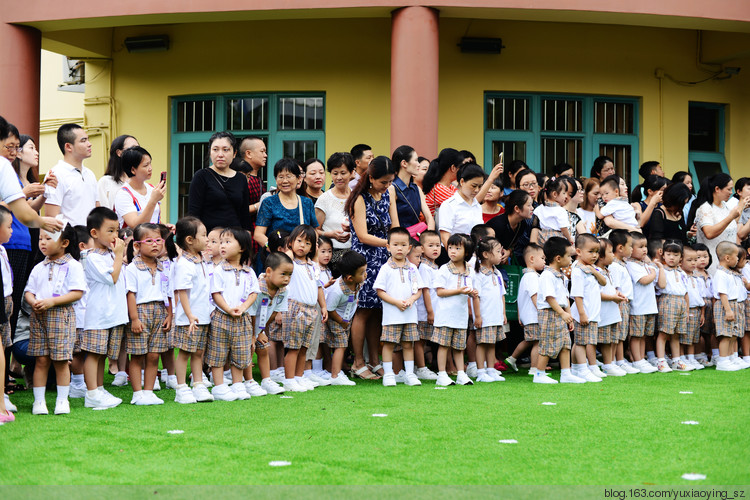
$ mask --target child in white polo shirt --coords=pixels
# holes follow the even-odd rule
[[[644,359],[645,353],[645,343],[644,336],[653,336],[656,316],[658,311],[657,307],[655,289],[655,282],[659,277],[659,283],[666,285],[656,268],[646,263],[647,253],[647,238],[640,233],[632,232],[631,235],[633,247],[630,259],[627,260],[626,267],[633,284],[633,299],[631,303],[629,326],[631,339],[630,345],[635,367],[646,373],[643,369],[644,363],[649,363]]]
[[[599,241],[600,249],[597,265],[606,279],[606,284],[601,287],[601,305],[600,320],[598,326],[598,341],[606,374],[616,374],[615,368],[622,370],[624,374],[631,373],[638,373],[638,371],[627,364],[615,366],[617,335],[622,320],[619,307],[620,302],[627,302],[627,299],[623,293],[617,290],[612,280],[612,275],[609,268],[614,260],[612,241],[603,237]],[[626,281],[631,281],[626,275]]]
[[[519,321],[524,331],[524,340],[520,342],[511,355],[504,361],[517,372],[517,361],[526,350],[531,347],[529,375],[533,376],[536,372],[540,327],[538,319],[537,302],[537,295],[539,287],[539,273],[545,268],[545,259],[542,247],[532,243],[524,249],[524,258],[526,266],[524,270],[519,284],[517,301]]]
[[[750,328],[746,324],[746,307],[745,305],[748,298],[748,291],[743,280],[743,271],[746,266],[747,256],[746,250],[739,245],[736,245],[738,253],[738,263],[733,269],[735,281],[738,293],[738,298],[735,307],[736,313],[739,323],[739,331],[738,338],[734,339],[732,347],[732,353],[730,357],[733,363],[744,369],[750,367],[750,363],[747,363],[743,358],[738,356],[738,349],[741,338],[744,342],[745,332]],[[742,354],[746,354],[748,352],[745,347]]]
[[[610,229],[626,229],[632,231],[640,231],[640,227],[636,219],[635,210],[630,204],[626,196],[622,196],[620,192],[620,177],[616,175],[611,175],[603,180],[600,185],[600,193],[605,206],[601,208],[600,212],[604,222]]]
[[[679,267],[682,256],[682,245],[678,242],[667,242],[663,248],[663,263],[657,262],[660,268],[660,274],[665,277],[665,286],[658,285],[661,293],[657,301],[659,310],[658,327],[659,332],[656,341],[656,350],[658,359],[657,370],[663,373],[671,371],[665,359],[665,349],[667,340],[669,340],[672,357],[672,369],[679,371],[690,371],[694,369],[680,358],[680,351],[679,338],[687,333],[688,313],[689,308],[687,290],[684,273]]]
[[[716,249],[718,265],[713,277],[714,295],[715,299],[714,308],[714,316],[716,327],[716,334],[719,341],[719,358],[715,368],[720,371],[735,371],[743,369],[731,359],[733,348],[733,338],[739,337],[740,323],[736,313],[736,305],[739,293],[732,269],[736,266],[739,260],[738,254],[735,244],[727,241],[721,241]]]
[[[419,339],[417,310],[414,304],[422,295],[423,284],[417,267],[406,259],[411,248],[409,231],[401,227],[394,227],[389,230],[387,238],[387,248],[391,256],[387,263],[380,269],[373,285],[383,305],[381,342],[384,342],[383,350],[384,386],[396,386],[396,379],[392,368],[393,350],[396,344],[401,344],[403,349],[404,365],[406,373],[405,384],[411,386],[422,385],[414,371],[414,359],[413,342]]]
[[[496,238],[484,238],[477,242],[475,274],[474,285],[478,293],[478,297],[474,298],[474,325],[476,329],[478,375],[476,381],[481,382],[493,382],[505,380],[495,368],[495,344],[505,339],[503,325],[507,323],[505,311],[505,296],[506,292],[502,276],[495,266],[499,265],[503,256],[503,247]]]
[[[680,343],[684,353],[682,357],[683,361],[697,370],[703,369],[704,365],[698,362],[695,357],[695,351],[700,339],[700,326],[705,322],[705,304],[698,278],[693,274],[696,268],[698,257],[696,250],[689,246],[683,247],[683,255],[681,263],[681,268],[684,273],[683,278],[687,291],[689,305],[687,327],[684,335],[680,335]]]
[[[434,308],[437,303],[437,296],[434,284],[439,268],[435,262],[441,252],[441,242],[439,233],[432,230],[425,230],[420,235],[420,244],[423,248],[418,268],[424,287],[422,291],[422,297],[417,301],[419,340],[415,345],[415,361],[417,365],[416,374],[420,380],[437,380],[437,375],[427,367],[424,358],[424,346],[426,341],[431,341],[434,322]],[[418,351],[422,352],[421,357]]]

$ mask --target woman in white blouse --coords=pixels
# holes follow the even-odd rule
[[[473,227],[483,223],[483,217],[481,205],[476,199],[483,189],[486,177],[484,170],[476,164],[469,163],[461,166],[457,174],[458,190],[439,207],[438,214],[438,226],[443,244],[447,249],[447,242],[450,236],[457,233],[470,234]]]
[[[339,261],[342,254],[351,247],[351,236],[349,219],[344,208],[346,202],[351,192],[349,184],[356,165],[351,154],[346,152],[338,152],[331,155],[327,162],[327,170],[331,175],[333,187],[323,193],[315,203],[315,213],[320,226],[321,234],[330,238],[333,242],[333,254],[329,265],[333,266]]]

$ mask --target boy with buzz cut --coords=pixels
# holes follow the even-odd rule
[[[543,249],[547,264],[541,275],[537,297],[537,306],[539,313],[540,334],[537,370],[533,379],[533,383],[554,384],[559,382],[550,377],[545,371],[549,358],[558,356],[561,368],[561,383],[583,383],[587,381],[571,373],[570,366],[570,352],[571,344],[569,332],[573,329],[573,318],[571,314],[568,294],[567,281],[561,270],[571,265],[571,260],[572,247],[567,239],[553,236],[545,242]]]
[[[119,223],[115,212],[105,207],[97,207],[92,210],[87,218],[87,228],[94,242],[94,247],[87,253],[85,275],[89,290],[84,323],[84,329],[81,339],[81,350],[87,354],[84,366],[84,379],[88,390],[85,397],[85,408],[109,408],[119,405],[122,400],[111,395],[103,387],[105,359],[118,359],[125,326],[129,320],[127,305],[127,294],[123,264],[125,245],[122,239],[118,238]]]
[[[401,227],[395,227],[389,230],[387,237],[387,248],[391,256],[387,262],[379,271],[373,286],[383,304],[381,342],[384,342],[382,355],[384,372],[383,386],[396,386],[396,379],[393,369],[393,352],[397,343],[403,347],[404,368],[406,372],[405,384],[411,386],[422,385],[414,370],[414,357],[413,342],[420,340],[417,328],[418,317],[415,302],[421,297],[424,286],[416,266],[406,259],[411,249],[409,232]]]
[[[714,317],[716,328],[716,335],[719,342],[719,358],[715,368],[719,371],[736,371],[743,368],[731,360],[733,338],[740,336],[740,321],[736,314],[736,304],[739,296],[739,292],[732,269],[737,266],[739,259],[736,245],[728,241],[721,241],[716,248],[718,264],[713,280],[715,302],[714,307]]]
[[[647,238],[640,233],[631,232],[632,247],[631,258],[627,260],[626,268],[633,284],[633,299],[631,303],[629,326],[631,339],[630,344],[635,368],[639,368],[643,374],[648,372],[642,368],[645,362],[645,341],[644,336],[653,336],[656,316],[658,311],[655,290],[655,280],[662,286],[666,286],[666,282],[655,266],[647,264]]]
[[[538,319],[537,302],[537,296],[539,288],[539,273],[544,269],[545,261],[543,249],[538,244],[530,243],[524,250],[523,256],[526,266],[523,271],[519,285],[517,298],[519,322],[523,328],[524,334],[524,340],[520,342],[511,355],[505,361],[514,371],[518,371],[517,362],[523,353],[531,346],[529,375],[533,376],[537,369],[538,346],[540,335],[540,327]]]

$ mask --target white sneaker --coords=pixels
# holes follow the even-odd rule
[[[627,373],[623,370],[616,366],[617,365],[611,364],[613,365],[606,365],[604,368],[604,373],[609,376],[618,377],[625,376]]]
[[[548,384],[557,384],[558,382],[557,380],[553,379],[545,372],[537,372],[534,376],[533,383]]]
[[[259,389],[263,390],[268,394],[275,395],[283,393],[287,390],[284,387],[273,381],[273,380],[269,378],[263,380],[258,388],[253,387],[252,390],[248,387],[248,383],[246,380],[246,388],[251,396],[261,395]],[[253,380],[249,382],[254,386],[258,384]],[[256,391],[259,394],[255,394]]]
[[[460,385],[473,385],[472,381],[468,375],[468,373],[461,371],[459,371],[457,375],[456,383]]]
[[[330,380],[331,376],[329,372],[326,370],[313,370],[313,373],[321,379]]]
[[[42,400],[43,401],[34,401],[32,408],[32,414],[35,415],[48,415],[49,413],[47,407],[46,402]]]
[[[193,380],[192,373],[190,377],[191,382],[190,384],[192,388],[194,388],[198,385],[204,385],[208,390],[208,388],[212,388],[214,385],[212,381],[211,382],[211,377],[203,376],[200,382],[194,382]]]
[[[54,413],[56,415],[66,414],[70,414],[70,408],[69,401],[66,397],[66,399],[57,399],[56,402]]]
[[[537,368],[533,367],[530,367],[528,371],[528,375],[531,376],[535,376],[537,372]]]
[[[392,373],[387,373],[383,376],[382,381],[382,385],[386,387],[395,387],[397,384],[396,380],[396,376]]]
[[[95,390],[93,396],[91,396],[87,393],[85,397],[84,406],[87,408],[112,408],[119,405],[116,401],[109,398],[107,396],[103,391],[99,390]]]
[[[270,372],[270,376],[271,380],[280,384],[283,384],[286,379],[284,369],[285,368],[281,367],[276,370]]]
[[[311,391],[318,387],[318,384],[304,377],[299,377],[295,376],[294,379],[297,383],[309,391]]]
[[[741,369],[747,369],[750,365],[740,357],[738,357],[733,360],[733,363],[741,367]]]
[[[406,374],[405,370],[401,370],[399,373],[395,374],[395,379],[397,384],[399,383],[404,384],[406,381]]]
[[[647,359],[646,358],[646,362],[647,362],[653,366],[656,367],[658,367],[658,358],[654,357],[655,358]]]
[[[570,383],[581,384],[586,383],[586,379],[576,376],[571,372],[567,374],[561,374],[560,384],[561,383]]]
[[[676,358],[673,362],[672,365],[672,369],[676,371],[687,372],[692,371],[695,369],[693,367],[680,358]]]
[[[317,384],[317,386],[326,386],[330,385],[330,380],[324,379],[326,378],[321,377],[314,372],[311,372],[303,377],[312,382]]]
[[[104,387],[101,387],[97,389],[104,394],[105,401],[106,401],[110,402],[113,406],[117,406],[122,403],[122,399],[115,396],[108,392]]]
[[[509,358],[505,358],[505,364],[510,367],[516,372],[518,372],[518,370],[517,361],[514,361]]]
[[[494,381],[505,381],[505,379],[502,375],[502,373],[494,368],[488,368],[487,371],[488,375],[494,379]]]
[[[590,366],[589,364],[588,369],[589,367],[589,372],[591,373],[598,378],[606,378],[609,374],[609,372],[605,370],[604,372],[600,369],[598,365],[596,366]],[[610,365],[615,368],[615,372],[617,372],[616,366],[614,365]],[[622,375],[626,375],[623,371]],[[576,375],[579,376],[580,379],[580,375]]]
[[[154,384],[153,391],[160,391],[161,389],[159,378],[157,377]]]
[[[79,385],[81,386],[71,384],[69,391],[69,398],[76,399],[83,398],[86,396],[87,388],[85,385]]]
[[[142,401],[143,401],[144,397],[143,396],[143,391],[136,391],[138,392],[133,392],[133,393],[130,404],[133,405],[143,405]]]
[[[586,382],[600,382],[603,380],[602,379],[594,374],[592,370],[587,370],[586,372],[582,371],[578,374],[575,375],[579,377],[579,378],[583,378]]]
[[[455,385],[455,382],[448,376],[446,372],[441,372],[443,373],[438,373],[438,377],[436,380],[436,385],[441,386],[448,386]]]
[[[308,389],[297,382],[296,379],[290,379],[284,381],[284,387],[286,391],[295,392],[307,392]]]
[[[238,399],[238,395],[225,383],[215,386],[211,392],[214,400],[221,401],[235,401]]]
[[[331,377],[331,386],[353,386],[357,384],[348,378],[345,374],[343,370],[341,370],[336,378]]]
[[[630,363],[626,362],[622,364],[617,364],[616,366],[627,373],[628,374],[636,374],[641,372],[638,369],[633,367]]]
[[[466,375],[471,378],[476,378],[478,374],[478,370],[477,365],[473,364],[469,366],[468,366],[466,370]]]
[[[421,382],[415,373],[409,373],[407,374],[406,374],[404,383],[408,386],[422,386]]]
[[[17,411],[17,407],[10,401],[9,397],[6,393],[4,396],[5,406],[7,411],[9,412],[16,413]]]
[[[237,395],[237,400],[246,400],[251,398],[251,395],[247,391],[245,387],[244,383],[238,382],[239,383],[234,383],[230,386],[232,391]]]
[[[718,360],[716,366],[716,371],[737,371],[741,369],[740,367],[732,363],[728,360]]]
[[[428,367],[424,366],[426,367],[417,368],[415,373],[417,377],[421,380],[437,380],[437,374],[431,371]]]
[[[124,372],[117,372],[111,385],[114,386],[120,387],[125,386],[128,382],[128,375]]]
[[[649,374],[658,371],[656,367],[653,366],[645,360],[641,360],[636,362],[634,366],[636,368],[643,374]]]
[[[144,391],[144,398],[143,396],[144,405],[161,405],[165,402],[151,391],[147,391],[149,392]]]
[[[197,402],[209,402],[214,401],[214,396],[209,392],[206,384],[202,383],[197,383],[192,389],[193,394]]]
[[[694,370],[701,370],[705,368],[701,363],[694,359],[692,360],[688,359],[687,363],[691,366],[692,366]]]
[[[169,375],[166,382],[166,387],[170,389],[176,390],[179,384],[178,384],[177,380],[176,375]]]
[[[491,377],[488,373],[484,372],[481,373],[479,373],[476,379],[476,382],[488,383],[492,383],[496,381]]]
[[[175,402],[181,404],[189,404],[198,403],[191,389],[186,385],[176,387]]]
[[[661,373],[668,373],[672,371],[667,361],[659,361],[657,364],[657,370]]]
[[[159,377],[161,381],[161,382],[166,384],[168,380],[168,371],[165,369],[163,369],[159,371]]]

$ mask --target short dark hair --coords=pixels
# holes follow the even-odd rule
[[[0,137],[7,137],[8,131],[8,123],[5,119],[4,117],[0,116]]]
[[[411,236],[409,232],[404,228],[399,226],[395,226],[397,227],[393,227],[388,231],[387,236],[387,240],[390,245],[391,239],[394,235],[400,235],[408,237],[406,238],[411,238]]]
[[[481,239],[486,239],[489,235],[489,231],[490,227],[486,224],[477,224],[471,229],[470,234],[472,241],[475,246]]]
[[[250,265],[252,261],[252,254],[253,240],[249,232],[241,228],[231,227],[223,230],[221,234],[231,234],[239,244],[241,250],[240,255],[240,265]]]
[[[221,139],[227,139],[232,147],[233,153],[237,149],[235,136],[231,132],[225,131],[220,131],[213,134],[209,139],[208,145],[210,149],[214,141]]]
[[[321,245],[326,244],[332,247],[333,247],[333,240],[327,236],[321,235],[318,238],[318,247],[319,249]]]
[[[286,172],[290,173],[296,177],[300,177],[302,170],[299,164],[296,159],[290,158],[283,158],[278,160],[274,166],[274,177],[278,177],[281,173]]]
[[[16,126],[11,123],[8,123],[7,128],[7,132],[3,138],[3,139],[7,139],[11,137],[14,137],[20,140],[20,134]]]
[[[648,176],[652,175],[654,170],[661,164],[657,161],[647,161],[642,163],[638,171],[640,176],[645,180]]]
[[[705,244],[701,243],[695,243],[691,246],[696,252],[703,251],[707,252],[709,259],[707,267],[710,267],[712,263],[713,259],[712,260],[712,255],[709,249]]]
[[[76,232],[77,238],[79,243],[83,242],[87,243],[92,237],[87,227],[83,225],[75,225],[74,228]]]
[[[65,252],[71,255],[74,259],[79,260],[80,258],[80,251],[78,243],[77,232],[74,226],[68,223],[64,227],[61,233],[60,237],[60,241],[64,240],[68,240],[68,245],[65,250]]]
[[[311,246],[310,250],[307,255],[308,259],[315,256],[317,249],[317,234],[315,230],[311,225],[305,224],[301,224],[294,228],[288,238],[290,248],[297,237],[302,236],[306,238],[310,242]]]
[[[612,243],[614,251],[618,246],[623,246],[627,245],[628,238],[632,238],[630,232],[624,229],[615,229],[610,232],[609,239]]]
[[[6,219],[10,217],[12,220],[12,212],[6,207],[2,205],[0,205],[0,224],[4,223]]]
[[[265,144],[263,138],[254,135],[250,135],[245,137],[241,139],[238,149],[239,156],[244,159],[245,152],[250,148],[249,143],[256,140],[260,141]]]
[[[365,144],[357,144],[349,151],[355,161],[360,160],[363,156],[365,151],[372,151],[372,149],[369,145]]]
[[[292,259],[286,254],[282,252],[271,252],[266,258],[264,267],[274,270],[278,269],[282,265],[288,264],[293,265]]]
[[[681,242],[676,240],[666,240],[663,246],[663,252],[676,253],[682,255],[683,251],[683,246]]]
[[[543,252],[543,248],[537,244],[535,243],[530,243],[524,248],[523,255],[524,263],[527,267],[528,266],[528,262],[526,262],[528,256],[533,252]]]
[[[204,224],[197,217],[191,216],[185,216],[178,220],[175,225],[176,244],[184,250],[187,250],[186,237],[196,237],[199,227]]]
[[[352,275],[361,267],[367,265],[366,258],[358,252],[351,250],[347,250],[341,257],[337,264],[337,268],[341,276],[344,277]]]
[[[464,234],[460,233],[456,233],[451,235],[448,240],[446,247],[451,246],[462,246],[464,249],[464,261],[467,262],[470,260],[474,253],[474,245],[469,235]]]
[[[134,177],[133,169],[138,167],[145,156],[152,158],[149,152],[140,146],[139,145],[123,150],[121,160],[122,169],[129,178]]]
[[[634,242],[643,240],[647,240],[646,236],[641,233],[642,232],[634,231],[630,231],[629,234]]]
[[[575,239],[575,248],[581,248],[587,243],[599,243],[599,241],[593,234],[589,233],[579,233]]]
[[[602,259],[605,257],[607,248],[614,248],[613,244],[611,240],[607,238],[600,238],[599,241],[600,247],[599,254],[599,258]]]
[[[79,125],[74,123],[67,123],[60,126],[57,132],[57,142],[60,150],[63,155],[65,154],[65,144],[69,143],[72,144],[76,141],[76,135],[75,130],[83,128]]]
[[[94,229],[100,229],[105,221],[118,221],[117,214],[112,210],[106,207],[94,207],[87,217],[87,222],[86,227],[89,232]]]
[[[543,250],[547,263],[551,263],[557,256],[563,257],[567,255],[568,249],[571,245],[569,241],[565,238],[557,236],[552,236],[544,244]]]
[[[438,239],[440,239],[440,235],[437,231],[428,229],[422,232],[419,237],[420,244],[424,245],[425,241],[427,237],[438,237]]]
[[[600,188],[606,186],[604,185],[609,185],[611,189],[615,189],[620,190],[620,176],[613,174],[604,179],[600,183]]]
[[[657,255],[658,249],[663,251],[664,247],[664,240],[660,239],[649,239],[647,242],[647,249],[648,255],[650,259],[654,259]]]
[[[355,164],[353,156],[349,153],[345,152],[334,152],[329,158],[327,162],[327,169],[329,173],[334,169],[345,166],[350,173],[355,170]]]

